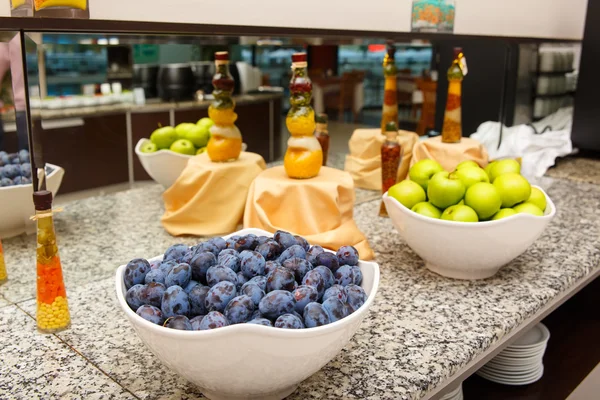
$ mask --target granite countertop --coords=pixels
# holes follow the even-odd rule
[[[379,197],[358,200],[354,212],[356,223],[369,239],[381,269],[380,289],[370,312],[355,336],[336,358],[302,384],[290,399],[416,399],[425,396],[516,329],[528,319],[578,282],[599,272],[600,250],[600,186],[571,180],[545,178],[542,183],[554,201],[558,211],[556,217],[532,247],[490,279],[470,282],[447,279],[426,270],[421,259],[406,245],[393,228],[390,220],[378,217]],[[116,303],[114,288],[114,274],[117,266],[135,257],[150,257],[161,253],[169,245],[180,242],[194,244],[198,239],[172,237],[163,230],[159,220],[163,210],[160,186],[151,185],[115,194],[81,200],[65,205],[65,211],[56,215],[56,225],[72,317],[72,328],[55,335],[41,335],[35,329],[35,237],[21,236],[3,241],[9,281],[0,288],[0,398],[39,398],[194,399],[202,397],[198,389],[165,367],[143,346]]]
[[[69,118],[80,118],[90,116],[96,116],[129,112],[138,113],[157,112],[175,110],[182,110],[200,108],[208,108],[212,100],[172,102],[166,102],[159,100],[151,99],[144,105],[137,105],[129,103],[122,103],[103,105],[74,107],[70,108],[56,109],[32,110],[33,118],[40,118],[45,120]],[[276,93],[267,92],[263,93],[236,95],[234,99],[238,105],[248,104],[282,98],[283,93]],[[7,122],[15,120],[14,112],[0,114],[1,119]]]

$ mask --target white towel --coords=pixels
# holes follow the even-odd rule
[[[519,125],[511,127],[503,127],[502,136],[502,143],[498,149],[500,123],[488,121],[479,126],[476,133],[472,134],[471,138],[478,140],[485,146],[492,160],[505,157],[521,157],[522,161],[521,171],[524,176],[530,178],[537,178],[543,176],[550,167],[554,165],[557,157],[563,157],[572,153],[571,130],[573,107],[566,107],[533,124],[535,131],[530,125]],[[551,129],[536,135],[536,131],[541,132],[547,127]]]

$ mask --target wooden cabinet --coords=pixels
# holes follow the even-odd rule
[[[43,145],[45,162],[62,166],[66,170],[59,193],[65,193],[121,183],[128,182],[128,164],[126,118],[126,114],[119,114],[79,119],[52,120],[42,125],[38,120],[33,126]]]

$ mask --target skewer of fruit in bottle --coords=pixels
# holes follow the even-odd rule
[[[398,130],[395,122],[387,122],[385,133],[386,138],[381,148],[382,178],[382,194],[388,191],[390,187],[396,184],[398,171],[402,156],[401,147],[398,142]],[[386,217],[388,216],[385,205],[382,200],[380,207],[379,215]]]
[[[323,160],[322,165],[325,166],[327,165],[327,161],[330,141],[330,137],[328,133],[328,119],[327,114],[321,113],[315,117],[316,123],[316,127],[315,136],[319,142],[321,146],[323,154]]]
[[[382,112],[381,129],[382,134],[385,134],[386,128],[386,124],[389,122],[394,122],[397,126],[398,122],[398,111],[397,88],[397,68],[395,64],[395,47],[392,43],[388,43],[387,52],[383,61],[384,83],[384,96]]]
[[[284,167],[287,174],[290,178],[305,179],[317,176],[323,163],[323,151],[319,142],[314,135],[315,127],[315,118],[314,111],[310,104],[312,93],[312,84],[307,71],[307,58],[306,53],[294,53],[292,57],[292,67],[293,73],[290,83],[290,101],[291,107],[286,118],[286,124],[291,136],[288,141],[288,147],[284,159]]]
[[[462,80],[467,73],[466,60],[461,47],[454,48],[454,59],[448,71],[447,76],[449,82],[448,89],[448,93],[444,118],[442,133],[442,142],[447,143],[456,143],[460,142],[462,135],[462,124],[461,119],[462,109],[461,104]]]
[[[214,88],[213,93],[214,99],[208,110],[209,117],[214,121],[214,125],[210,129],[211,137],[208,142],[206,150],[210,159],[214,162],[223,162],[234,161],[238,159],[242,149],[242,136],[239,130],[234,124],[237,119],[237,115],[234,111],[235,106],[235,102],[232,97],[235,82],[229,72],[229,56],[227,51],[215,52],[215,59],[216,73],[213,77],[212,83]]]
[[[4,258],[3,249],[1,239],[0,241],[0,284],[7,280],[7,272],[5,263]]]
[[[57,332],[68,328],[70,324],[70,316],[60,260],[58,250],[53,220],[52,205],[52,193],[47,190],[33,192],[33,196],[36,213],[35,218],[37,222],[37,325],[39,330],[45,333]]]

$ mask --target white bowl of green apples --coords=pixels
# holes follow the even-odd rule
[[[432,271],[447,277],[459,279],[484,279],[492,276],[502,267],[523,253],[543,232],[556,213],[556,208],[552,201],[540,187],[531,185],[520,173],[520,164],[512,159],[493,161],[484,169],[471,160],[459,163],[454,171],[447,172],[434,160],[422,160],[414,164],[409,171],[409,179],[392,186],[383,196],[387,211],[395,227],[406,242],[425,262],[425,266]]]

